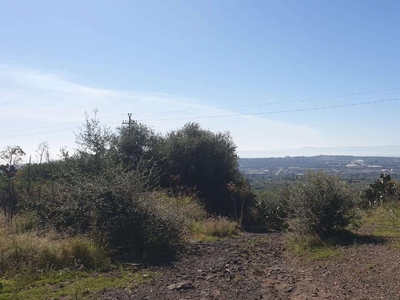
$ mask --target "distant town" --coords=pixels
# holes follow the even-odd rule
[[[263,181],[282,180],[295,180],[300,178],[309,170],[322,170],[331,174],[336,174],[349,183],[363,186],[367,186],[379,177],[382,173],[389,174],[394,179],[400,179],[400,157],[394,157],[342,156],[334,156],[320,155],[322,156],[304,157],[306,156],[296,157],[270,158],[241,158],[239,161],[241,170],[253,185]]]

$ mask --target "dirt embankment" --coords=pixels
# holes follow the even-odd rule
[[[112,289],[98,295],[100,299],[205,299],[300,299],[400,299],[400,249],[396,248],[392,242],[372,239],[365,239],[356,244],[340,247],[340,255],[325,261],[310,261],[296,257],[286,249],[286,235],[279,233],[269,234],[246,234],[240,237],[223,241],[193,244],[174,262],[166,266],[149,268],[148,270],[157,273],[150,282],[142,284],[134,289]]]

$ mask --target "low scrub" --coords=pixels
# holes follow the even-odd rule
[[[151,280],[156,274],[152,272],[146,272],[126,270],[115,270],[111,273],[99,272],[91,272],[73,271],[65,270],[48,274],[39,278],[33,278],[26,275],[23,277],[19,276],[8,280],[2,279],[0,283],[0,300],[16,299],[31,300],[54,299],[98,299],[101,292],[112,288],[131,289],[143,283]]]
[[[44,235],[38,235],[34,233],[24,233],[22,234],[8,233],[3,229],[0,234],[0,275],[33,274],[44,273],[55,270],[66,269],[95,270],[103,270],[109,268],[110,262],[104,249],[99,246],[89,239],[81,236],[60,238],[59,234],[51,233]]]
[[[303,181],[299,182],[291,191],[289,201],[292,219],[291,224],[293,229],[297,232],[315,234],[321,237],[326,237],[338,230],[342,230],[357,220],[357,216],[355,208],[356,198],[354,193],[345,182],[341,181],[338,177],[330,175],[321,171],[316,172],[308,172]]]
[[[259,218],[259,223],[264,224],[267,228],[271,229],[280,230],[285,229],[287,225],[287,219],[289,215],[289,202],[290,186],[286,185],[281,186],[281,187],[271,190],[260,192],[256,194],[256,205],[257,211]]]
[[[390,201],[380,206],[374,207],[374,208],[364,212],[362,223],[363,228],[369,231],[372,231],[372,235],[373,234],[380,237],[400,237],[400,203],[397,201]]]
[[[155,262],[173,255],[180,245],[185,229],[183,208],[187,212],[196,205],[171,204],[172,201],[160,195],[147,192],[143,184],[143,179],[141,174],[134,172],[125,172],[116,168],[110,169],[108,173],[95,176],[74,177],[55,184],[53,193],[48,193],[36,211],[40,218],[42,224],[53,227],[60,232],[68,232],[73,235],[88,234],[96,237],[97,241],[109,249],[114,255],[121,256],[136,260],[144,260],[150,262]]]
[[[241,229],[238,223],[223,217],[216,218],[211,218],[204,220],[196,221],[191,224],[191,234],[190,238],[196,240],[213,240],[218,238],[231,237],[239,235],[241,233]]]

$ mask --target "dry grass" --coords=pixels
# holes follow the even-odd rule
[[[111,264],[109,254],[91,238],[83,236],[71,236],[50,230],[38,230],[38,219],[34,214],[17,215],[12,223],[7,225],[4,218],[0,215],[0,299],[42,299],[43,295],[56,298],[65,296],[80,299],[87,298],[86,292],[86,286],[90,286],[90,296],[95,291],[99,291],[111,286],[120,286],[125,287],[133,282],[136,284],[140,283],[140,278],[132,281],[131,275],[118,279],[104,275],[93,275],[92,271],[115,270],[115,265]],[[242,231],[237,223],[221,217],[209,218],[201,204],[194,197],[186,196],[174,198],[161,193],[148,194],[141,200],[146,202],[150,209],[161,218],[165,218],[181,227],[183,241],[204,240],[211,240],[239,235]],[[98,284],[98,288],[93,287]]]
[[[0,275],[9,275],[25,273],[31,273],[36,274],[68,268],[73,269],[83,269],[87,270],[104,269],[108,267],[110,263],[105,251],[91,240],[85,237],[80,236],[76,237],[63,236],[53,231],[44,232],[39,233],[34,231],[20,232],[15,222],[9,226],[0,228]]]
[[[158,210],[167,216],[178,218],[182,219],[183,222],[200,220],[205,219],[207,215],[203,207],[195,196],[190,196],[170,197],[164,193],[158,192],[160,193],[154,193],[146,197],[146,201],[150,202],[157,207]]]
[[[207,217],[207,214],[200,202],[196,197],[191,195],[176,197],[171,197],[163,193],[153,193],[151,196],[146,198],[149,204],[156,206],[156,210],[164,216],[176,221],[180,224],[183,234],[184,239],[188,241],[199,240],[214,240],[220,238],[237,236],[242,232],[237,222],[230,221],[229,219],[221,217]]]
[[[371,233],[377,236],[393,238],[400,237],[400,204],[396,202],[389,202],[381,206],[375,208],[364,213],[362,224],[364,230],[372,231]]]
[[[190,238],[193,240],[211,240],[221,238],[229,237],[233,237],[238,235],[242,232],[240,227],[238,223],[231,221],[226,218],[219,217],[217,218],[210,218],[205,220],[197,221],[193,222],[191,226],[191,234]]]

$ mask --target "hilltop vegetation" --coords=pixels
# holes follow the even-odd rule
[[[8,224],[12,222],[15,215],[27,213],[34,215],[39,227],[75,235],[89,235],[110,251],[119,255],[127,255],[137,260],[147,260],[156,261],[172,255],[190,229],[192,223],[211,215],[229,217],[237,221],[249,222],[254,199],[237,168],[236,148],[228,134],[213,133],[202,129],[198,124],[190,123],[180,129],[163,136],[155,133],[145,125],[134,122],[113,132],[108,128],[102,127],[95,113],[93,119],[86,115],[86,120],[81,130],[77,135],[78,150],[72,155],[63,149],[61,160],[50,160],[48,144],[41,144],[38,149],[39,163],[24,164],[17,170],[17,164],[25,154],[19,146],[7,147],[2,153],[2,157],[7,160],[7,164],[2,166],[3,172],[0,185],[2,191],[1,201]]]
[[[245,178],[240,172],[235,144],[228,133],[216,133],[202,129],[197,123],[188,123],[182,128],[161,136],[143,124],[132,122],[114,132],[100,124],[95,111],[93,118],[86,115],[86,120],[76,138],[78,149],[72,155],[62,148],[59,160],[51,159],[48,143],[39,144],[37,162],[20,164],[26,153],[18,146],[8,146],[0,154],[5,163],[1,166],[0,185],[0,198],[3,215],[0,236],[1,244],[0,275],[6,283],[5,295],[44,280],[52,283],[67,278],[79,278],[88,272],[119,271],[120,280],[116,285],[126,283],[124,275],[127,270],[120,264],[156,264],[176,258],[189,243],[200,240],[209,242],[218,239],[240,235],[245,230],[271,230],[296,232],[297,236],[294,243],[306,248],[308,244],[324,245],[346,230],[360,227],[362,209],[389,202],[396,203],[399,197],[397,182],[384,174],[360,195],[338,177],[321,171],[310,171],[296,181],[289,181],[272,189],[253,192]],[[109,281],[97,290],[110,287]],[[53,276],[62,271],[65,276]]]

